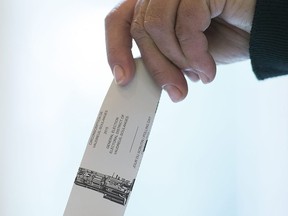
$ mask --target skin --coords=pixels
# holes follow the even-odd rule
[[[105,20],[106,36],[107,58],[114,75],[116,82],[120,85],[126,85],[132,80],[135,72],[135,66],[131,50],[132,46],[132,40],[134,39],[140,51],[143,60],[148,70],[158,85],[167,91],[172,101],[178,102],[184,99],[188,92],[187,82],[186,78],[195,81],[201,80],[204,84],[209,83],[216,77],[216,64],[225,64],[243,60],[249,58],[249,41],[256,0],[152,0],[125,0],[113,9],[107,16]]]

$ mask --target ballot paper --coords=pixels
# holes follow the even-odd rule
[[[136,60],[136,73],[134,78],[127,86],[123,87],[119,86],[113,81],[104,100],[95,123],[73,185],[72,190],[63,216],[120,216],[124,215],[125,209],[134,186],[138,170],[147,144],[148,138],[158,105],[162,89],[158,87],[147,72],[140,58]]]

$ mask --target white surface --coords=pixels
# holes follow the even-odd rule
[[[88,216],[96,214],[103,216],[123,216],[127,205],[127,201],[130,197],[145,149],[147,141],[159,102],[162,90],[152,79],[141,59],[135,60],[136,72],[132,83],[122,88],[113,81],[102,104],[91,134],[77,174],[64,214],[66,216]]]
[[[1,0],[0,7],[0,128],[0,215],[7,216],[30,215],[40,216],[62,215],[71,189],[74,178],[99,109],[112,78],[106,60],[103,18],[117,1],[65,1]],[[219,67],[217,77],[213,84],[205,86],[200,83],[190,85],[190,93],[186,100],[178,104],[171,103],[167,96],[163,95],[133,193],[125,216],[159,215],[236,216],[283,216],[288,214],[288,132],[288,81],[286,77],[259,82],[255,78],[251,70],[249,61],[237,64]]]

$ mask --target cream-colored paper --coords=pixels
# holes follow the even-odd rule
[[[131,83],[124,87],[121,87],[112,82],[98,115],[79,169],[63,216],[123,216],[130,195],[132,191],[143,154],[147,143],[150,130],[152,125],[159,101],[161,93],[161,89],[157,86],[146,71],[141,59],[136,59],[136,74]]]

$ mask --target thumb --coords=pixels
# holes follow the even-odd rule
[[[108,62],[113,72],[114,77],[117,84],[121,85],[125,85],[133,78],[135,71],[135,65],[131,49],[132,47],[132,38],[130,33],[131,23],[133,17],[136,0],[127,0],[123,2],[123,3],[116,7],[106,16],[105,21],[106,44],[107,56]]]

